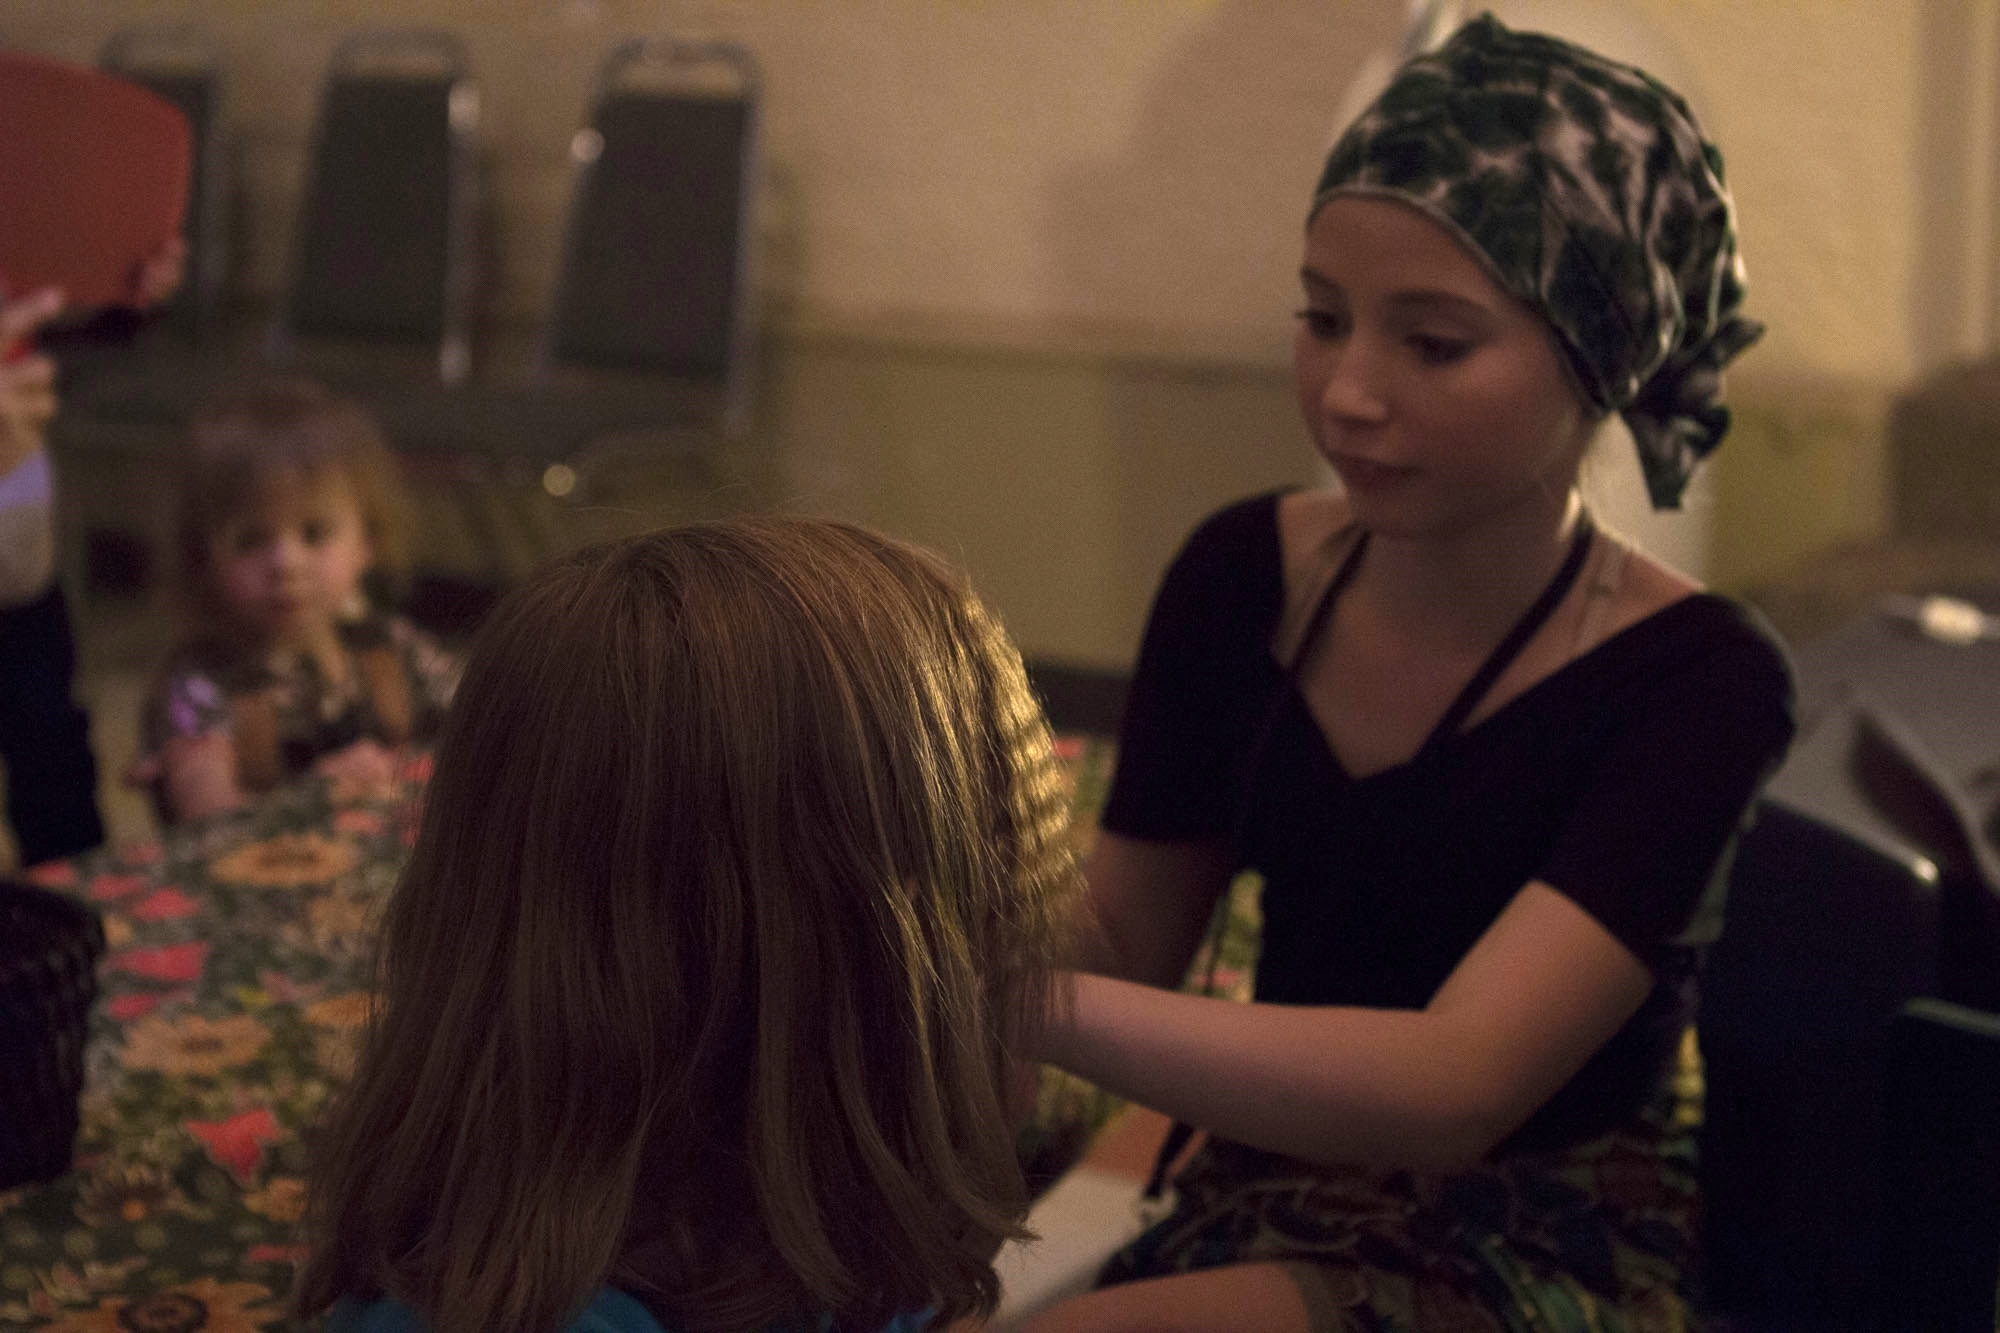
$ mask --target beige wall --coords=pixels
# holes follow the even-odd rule
[[[1285,372],[1265,367],[1211,366],[1079,354],[1005,354],[831,337],[802,341],[783,353],[771,385],[777,434],[770,442],[786,489],[802,507],[854,517],[935,545],[967,564],[1028,651],[1083,663],[1122,666],[1134,651],[1153,585],[1180,539],[1204,513],[1227,498],[1306,478],[1309,457]]]
[[[784,502],[849,514],[936,544],[965,559],[1032,652],[1116,665],[1129,657],[1156,573],[1195,516],[1254,487],[1313,475],[1283,369],[1301,205],[1348,83],[1403,22],[1402,0],[370,0],[9,0],[0,6],[0,42],[84,59],[122,22],[195,20],[217,35],[231,71],[231,118],[247,200],[246,286],[268,292],[278,281],[317,78],[338,35],[364,23],[439,24],[464,33],[485,86],[498,311],[529,319],[548,287],[567,175],[564,155],[597,57],[620,35],[680,28],[739,35],[757,50],[769,82],[761,280],[771,333],[758,437]],[[1736,376],[1742,423],[1715,472],[1709,575],[1727,586],[1775,576],[1822,546],[1881,528],[1881,410],[1892,390],[1951,349],[1938,299],[1963,285],[1938,202],[1955,197],[1925,149],[1940,133],[1932,64],[1961,45],[1999,0],[1629,0],[1622,11],[1592,0],[1511,5],[1636,26],[1682,77],[1730,157],[1757,313],[1772,329]]]
[[[1273,313],[1288,308],[1301,214],[1338,91],[1366,53],[1401,22],[1399,0],[1330,4],[1317,0],[623,0],[13,0],[0,11],[0,40],[85,60],[124,22],[194,21],[213,33],[227,55],[235,136],[251,203],[250,274],[259,288],[276,282],[319,77],[338,36],[364,24],[437,25],[462,33],[482,83],[503,306],[532,310],[546,293],[568,178],[567,140],[580,121],[595,64],[617,38],[652,31],[715,32],[752,46],[767,73],[766,291],[780,309],[847,321],[914,314],[1140,326],[1244,340],[1271,354]]]
[[[783,503],[851,515],[937,545],[966,561],[1030,651],[1085,662],[1121,665],[1131,654],[1157,573],[1194,519],[1234,495],[1312,474],[1283,368],[1303,202],[1329,132],[1334,98],[1362,57],[1401,22],[1396,0],[1328,7],[1316,0],[778,0],[762,3],[666,4],[636,0],[209,1],[19,0],[0,10],[0,42],[85,60],[125,22],[198,22],[222,46],[243,208],[242,287],[263,296],[279,285],[318,79],[339,35],[365,23],[436,24],[462,32],[483,85],[498,312],[531,319],[549,287],[568,175],[566,152],[597,59],[622,35],[667,29],[734,34],[757,51],[767,82],[760,283],[769,328],[756,450]]]
[[[1924,2],[1905,0],[1630,0],[1681,54],[1696,79],[1708,130],[1725,150],[1729,179],[1737,202],[1755,312],[1771,326],[1763,343],[1743,357],[1744,372],[1783,375],[1815,372],[1862,379],[1897,381],[1915,370],[1913,303],[1920,207],[1918,144],[1923,72],[1918,65]]]

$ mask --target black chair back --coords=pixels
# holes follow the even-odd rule
[[[298,220],[294,259],[273,349],[285,359],[295,339],[317,338],[435,348],[438,379],[457,384],[470,371],[475,242],[476,135],[480,102],[460,41],[449,34],[420,30],[362,33],[346,39],[335,54],[325,83]]]
[[[213,41],[201,28],[181,25],[164,27],[132,26],[115,33],[99,52],[99,67],[146,87],[181,109],[192,130],[193,158],[189,200],[182,234],[188,250],[183,284],[159,313],[162,323],[192,342],[205,342],[216,333],[224,299],[230,250],[229,228],[230,170],[225,134],[221,59]]]
[[[740,45],[654,39],[627,42],[613,50],[600,69],[588,124],[572,141],[576,172],[559,276],[541,356],[543,372],[562,366],[645,372],[712,383],[721,390],[724,425],[738,427],[747,411],[749,312],[746,232],[749,228],[755,172],[760,84],[754,60]]]
[[[1743,1319],[1793,1320],[1828,1330],[1867,1328],[1881,1259],[1885,1128],[1880,1102],[1889,1024],[1904,1002],[1929,990],[1934,977],[1938,899],[1935,873],[1919,858],[1864,840],[1793,807],[1768,801],[1741,844],[1731,879],[1727,923],[1710,956],[1699,1021],[1707,1093],[1700,1149],[1706,1296],[1718,1309]]]
[[[1920,999],[1905,1007],[1889,1033],[1885,1111],[1888,1128],[1884,1183],[1884,1263],[1879,1327],[1924,1329],[1932,1333],[1990,1333],[2000,1326],[1995,1294],[2000,1291],[2000,1015],[1932,999]]]
[[[1967,966],[1960,955],[1983,949],[1985,970],[2000,968],[2000,955],[1966,931],[1959,902],[1984,883],[1961,807],[1945,771],[1911,729],[1869,696],[1852,691],[1819,712],[1774,780],[1732,872],[1726,925],[1710,957],[1700,1024],[1708,1091],[1702,1141],[1706,1297],[1718,1326],[1743,1333],[1995,1329],[1996,1265],[2000,1265],[2000,1018],[1936,999]]]

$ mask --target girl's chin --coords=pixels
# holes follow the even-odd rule
[[[241,617],[241,624],[246,634],[274,648],[298,647],[315,640],[331,629],[331,620],[300,610],[291,612],[261,612],[255,615]]]
[[[1341,478],[1337,485],[1346,498],[1348,511],[1356,521],[1372,529],[1396,531],[1411,527],[1422,528],[1432,516],[1419,496],[1408,490],[1351,485]]]

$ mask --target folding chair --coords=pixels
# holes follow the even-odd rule
[[[176,105],[187,117],[193,133],[194,154],[189,203],[183,233],[188,249],[183,285],[160,313],[160,322],[192,343],[206,343],[214,338],[223,300],[229,256],[228,213],[230,170],[224,132],[222,68],[216,45],[204,31],[190,25],[159,26],[137,25],[118,30],[102,47],[97,64],[102,69],[141,84]]]
[[[623,42],[609,53],[596,78],[589,123],[571,141],[576,172],[559,276],[538,363],[538,379],[552,383],[567,369],[634,372],[694,389],[684,410],[694,420],[710,419],[729,435],[740,434],[747,424],[751,330],[747,244],[757,166],[758,70],[747,49],[731,43],[652,38]]]
[[[462,382],[471,367],[471,317],[477,282],[475,248],[479,95],[462,43],[452,34],[430,30],[383,30],[352,34],[336,49],[325,81],[299,211],[290,276],[271,336],[273,358],[294,361],[303,341],[418,350],[435,359],[436,378],[447,385]]]
[[[704,477],[719,447],[743,439],[750,420],[753,327],[749,252],[758,157],[759,74],[749,51],[735,43],[654,38],[625,41],[599,65],[584,124],[572,138],[573,185],[552,301],[524,379],[445,393],[420,389],[374,395],[376,403],[405,457],[491,480],[540,475],[548,493],[583,498],[586,480],[614,458],[681,465]]]
[[[1948,765],[1896,711],[1848,681],[1801,734],[1739,850],[1730,885],[1727,924],[1710,957],[1700,1024],[1708,1096],[1702,1142],[1707,1326],[1728,1333],[1993,1332],[2000,1267],[2000,1016],[1963,1002],[2000,968],[2000,954],[1974,914],[1953,904],[1987,895],[1989,850]],[[1928,680],[1977,712],[1985,696],[1932,662]]]
[[[583,124],[572,138],[573,184],[550,307],[523,377],[511,382],[482,381],[454,391],[419,385],[375,390],[369,396],[418,484],[441,481],[469,522],[494,538],[494,585],[517,573],[522,553],[559,549],[574,524],[546,501],[601,498],[609,477],[622,474],[706,511],[720,451],[744,438],[750,421],[752,328],[748,247],[758,160],[759,75],[753,58],[740,44],[658,38],[626,41],[609,51],[595,78]],[[503,527],[511,537],[512,556],[497,555]]]
[[[1882,1170],[1887,1135],[1880,1101],[1889,1024],[1902,1005],[1934,985],[1939,895],[1935,871],[1922,856],[1886,837],[1858,834],[1783,790],[1766,799],[1736,855],[1723,934],[1711,951],[1698,1024],[1707,1091],[1700,1142],[1706,1325],[1746,1333],[1857,1333],[1872,1329],[1883,1233]],[[1845,719],[1835,718],[1829,732],[1802,737],[1792,764],[1816,767],[1840,762]]]
[[[1927,997],[1911,1002],[1898,1014],[1889,1036],[1885,1113],[1888,1127],[1884,1197],[1885,1263],[1880,1328],[1923,1329],[1930,1333],[1989,1333],[2000,1326],[1995,1290],[2000,1289],[2000,1015]]]

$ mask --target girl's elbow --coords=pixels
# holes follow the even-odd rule
[[[1386,1157],[1375,1165],[1412,1169],[1427,1172],[1453,1172],[1465,1170],[1479,1163],[1506,1135],[1482,1120],[1436,1118],[1431,1120],[1414,1133],[1403,1138]]]
[[[1422,1168],[1435,1171],[1458,1171],[1468,1169],[1483,1161],[1511,1133],[1511,1127],[1504,1127],[1486,1119],[1464,1121],[1448,1127],[1434,1137],[1425,1155],[1426,1160],[1414,1164]]]
[[[1302,1155],[1333,1164],[1346,1163],[1384,1170],[1409,1170],[1443,1173],[1465,1170],[1479,1163],[1511,1132],[1512,1126],[1467,1108],[1454,1108],[1435,1101],[1392,1113],[1377,1122],[1372,1132],[1347,1132],[1302,1147]]]
[[[1454,1171],[1468,1169],[1484,1160],[1525,1122],[1534,1109],[1502,1091],[1463,1085],[1446,1091],[1430,1105],[1428,1114],[1417,1117],[1424,1129],[1410,1141],[1410,1159],[1402,1165],[1428,1171]]]

